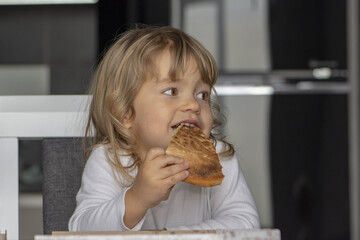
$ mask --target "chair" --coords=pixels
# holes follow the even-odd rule
[[[85,162],[85,158],[83,153],[82,140],[75,138],[47,138],[42,141],[43,155],[43,228],[44,234],[50,234],[54,231],[68,231],[68,222],[76,206],[76,196],[81,184],[81,178]]]

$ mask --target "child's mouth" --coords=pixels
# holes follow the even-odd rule
[[[181,123],[177,124],[173,126],[172,127],[173,130],[175,130],[181,125],[183,125],[191,127],[198,127],[194,124],[188,123]]]

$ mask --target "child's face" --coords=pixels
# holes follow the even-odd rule
[[[176,82],[172,82],[168,75],[170,69],[171,59],[169,52],[165,51],[154,60],[157,67],[158,76],[147,79],[143,84],[134,100],[134,105],[135,116],[132,121],[124,121],[125,125],[135,134],[139,149],[139,155],[143,158],[150,148],[159,147],[166,149],[174,131],[179,123],[189,123],[198,126],[209,137],[213,122],[212,114],[209,103],[210,93],[210,86],[202,81],[196,62],[191,58],[188,67]]]

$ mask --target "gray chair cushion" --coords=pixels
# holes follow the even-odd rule
[[[52,139],[44,139],[42,144],[43,148],[43,226],[44,234],[51,234],[52,231],[68,231],[68,222],[76,206],[76,196],[81,184],[81,178],[85,162],[83,151],[82,139],[72,138],[54,138]]]

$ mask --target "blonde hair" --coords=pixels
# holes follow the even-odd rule
[[[198,41],[181,31],[171,27],[137,27],[122,34],[109,49],[100,62],[95,72],[90,90],[93,97],[90,107],[89,117],[86,130],[85,137],[88,141],[86,145],[85,154],[87,158],[92,149],[99,146],[106,146],[107,158],[114,170],[120,173],[122,177],[132,183],[133,179],[128,172],[140,165],[141,161],[135,149],[136,142],[134,137],[128,129],[122,123],[126,116],[131,119],[134,115],[133,101],[144,81],[149,74],[154,74],[154,58],[166,49],[170,52],[173,58],[169,75],[170,79],[175,79],[178,74],[185,69],[190,57],[193,57],[196,62],[202,78],[212,89],[217,79],[217,69],[215,61],[211,55]],[[219,134],[212,131],[209,137],[215,141],[221,140],[226,144],[222,155],[232,155],[234,151],[232,145],[226,142]],[[217,118],[220,112],[219,106],[215,102],[211,102],[214,119],[213,129],[221,125],[221,121]],[[135,159],[129,166],[123,166],[120,160],[119,151]],[[91,133],[93,128],[95,132]]]

